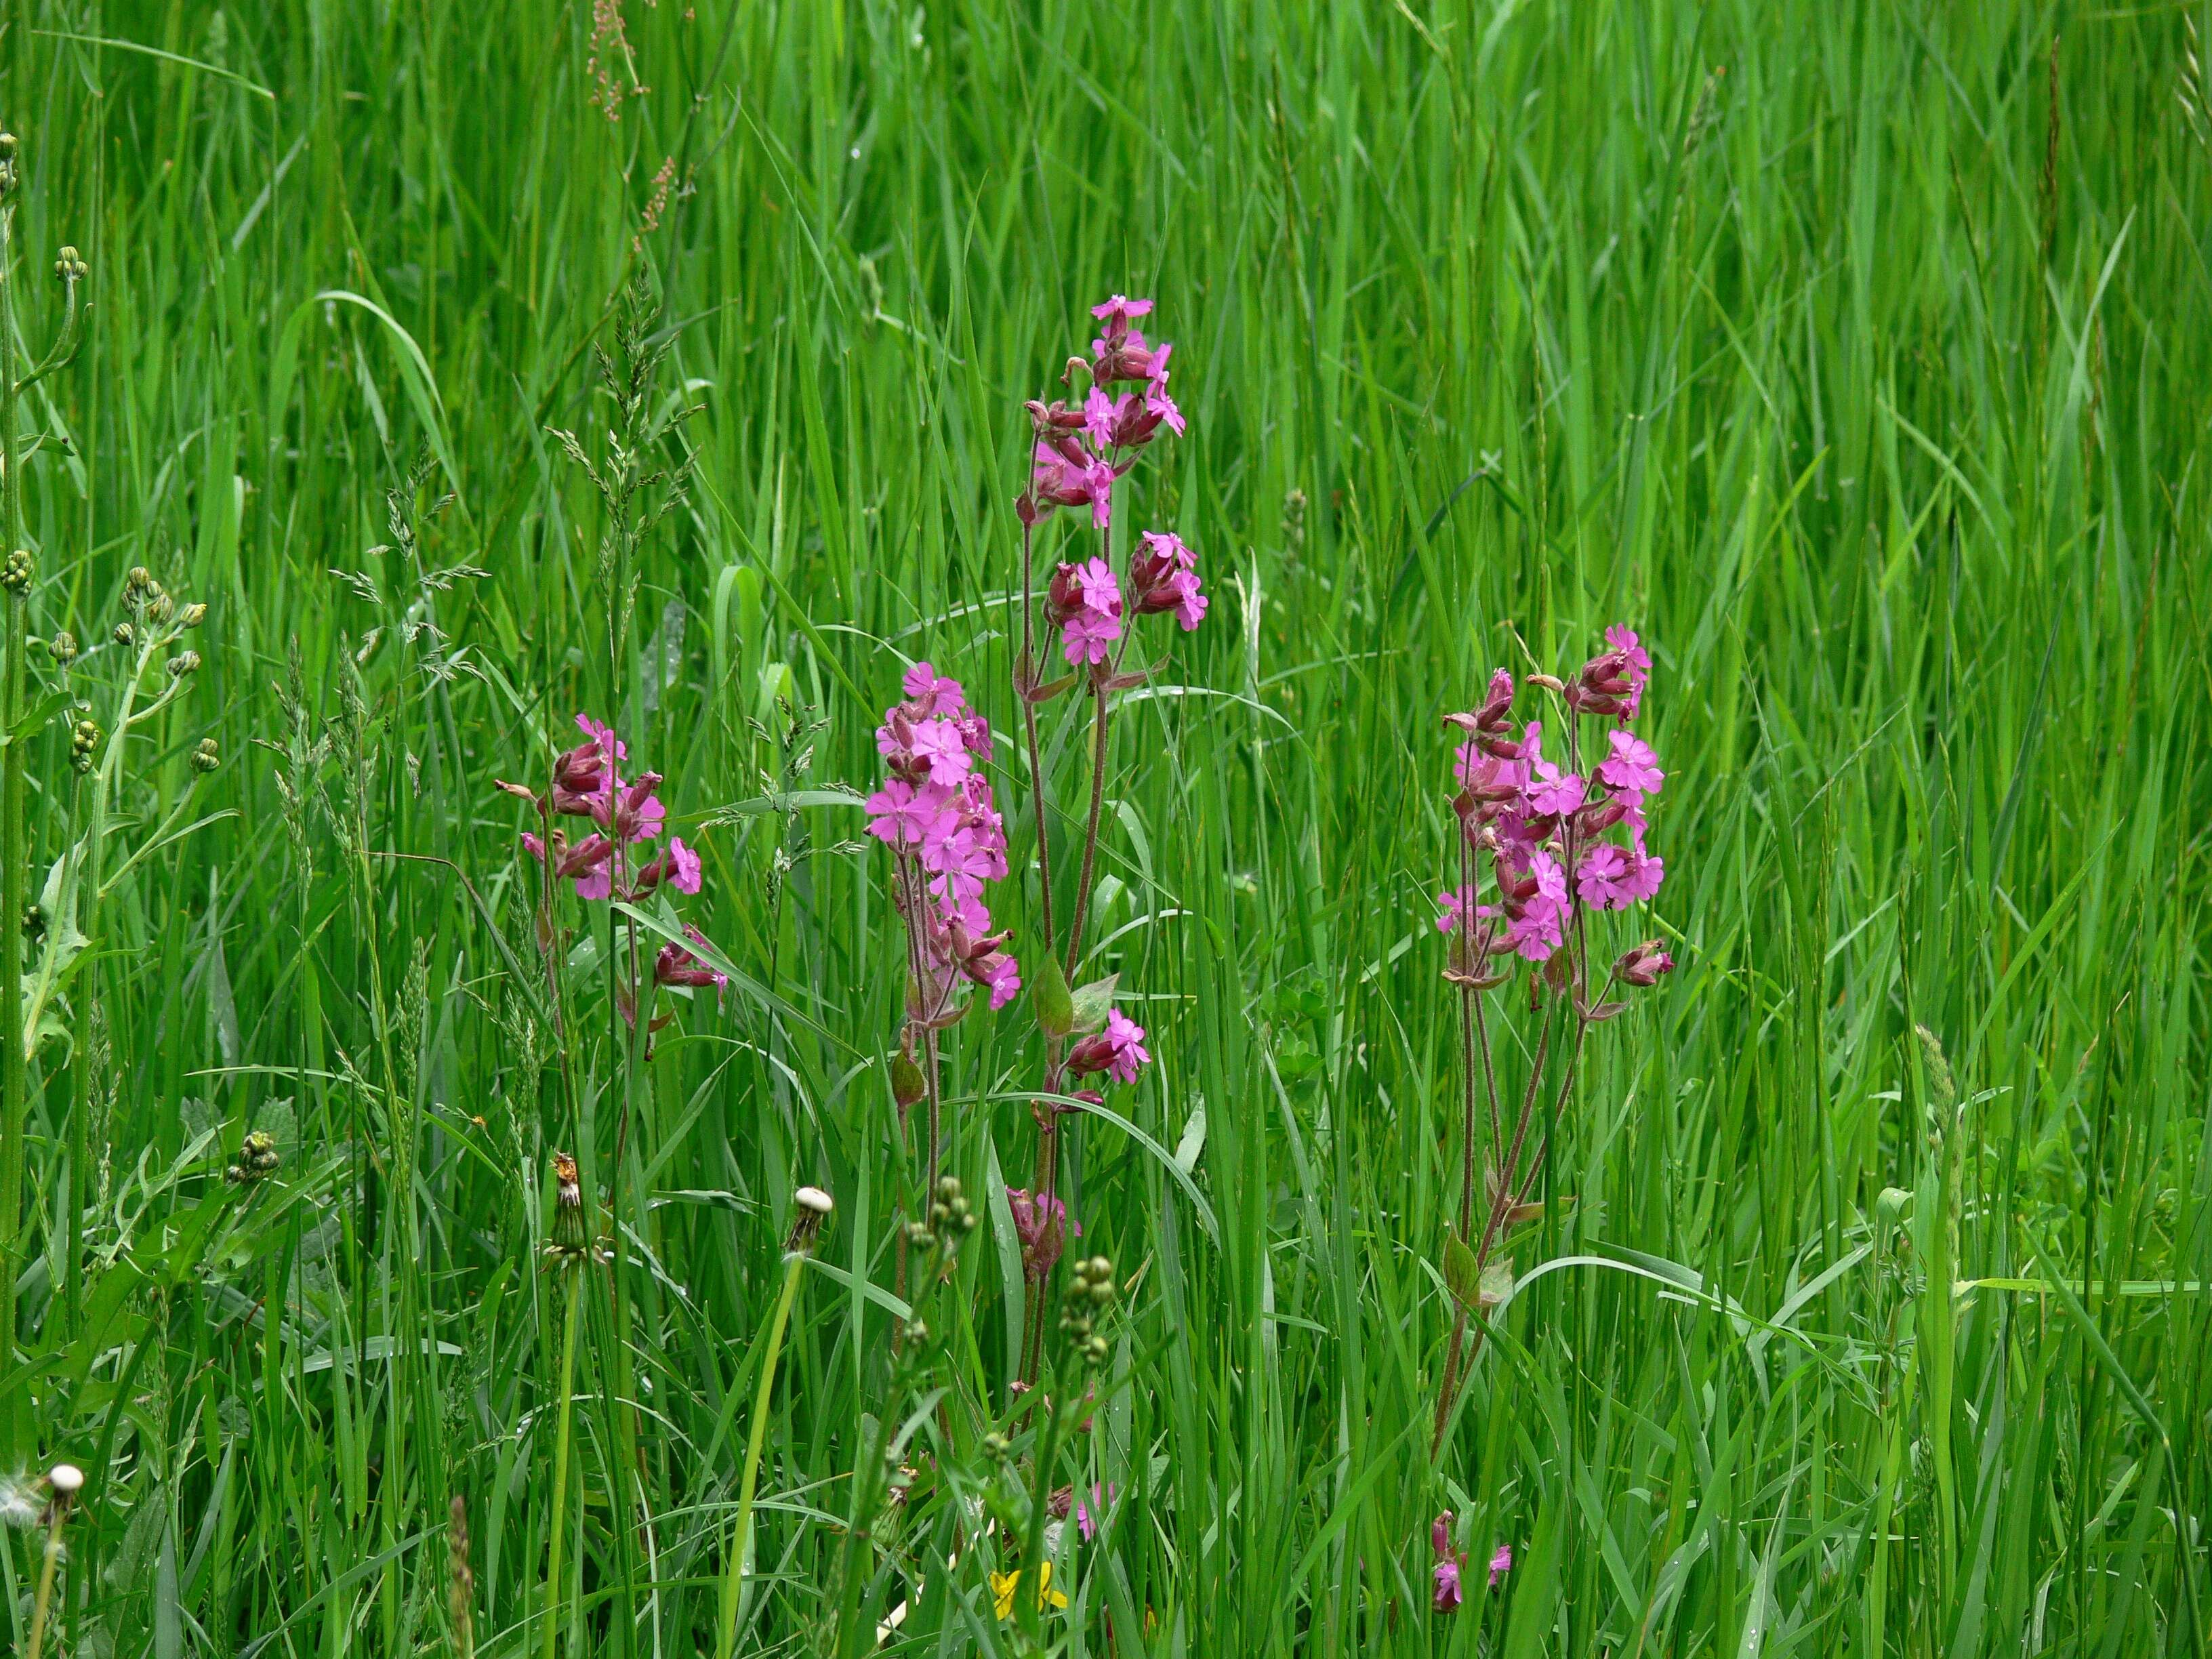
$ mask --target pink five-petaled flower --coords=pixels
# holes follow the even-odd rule
[[[925,804],[912,785],[896,776],[887,779],[881,789],[866,798],[863,808],[868,815],[866,832],[895,848],[921,842],[926,824],[935,816],[935,809]]]
[[[1554,763],[1540,760],[1534,765],[1534,775],[1527,785],[1525,795],[1529,812],[1536,816],[1567,815],[1579,809],[1586,794],[1587,782],[1580,775],[1564,771]]]
[[[1606,629],[1604,637],[1610,648],[1623,654],[1629,688],[1626,699],[1626,717],[1632,720],[1638,711],[1644,690],[1650,678],[1652,661],[1634,629],[1617,624]]]
[[[957,720],[947,719],[930,719],[915,726],[909,751],[914,763],[924,769],[930,783],[948,787],[956,786],[967,777],[972,767],[971,752]]]
[[[1093,558],[1078,564],[1060,563],[1048,589],[1045,608],[1048,622],[1061,629],[1065,658],[1073,665],[1104,664],[1111,644],[1122,636],[1122,599],[1114,572],[1103,559]]]
[[[1632,793],[1640,798],[1658,793],[1666,775],[1658,765],[1654,750],[1627,730],[1615,730],[1607,734],[1612,755],[1597,768],[1597,776],[1613,790]]]
[[[1587,848],[1575,872],[1578,896],[1583,903],[1601,909],[1621,909],[1634,901],[1628,887],[1630,858],[1624,849],[1608,843],[1601,843]]]
[[[1632,901],[1646,901],[1655,896],[1664,878],[1663,860],[1645,853],[1639,842],[1629,856],[1627,870],[1621,884]]]
[[[1142,1043],[1146,1030],[1124,1016],[1117,1007],[1109,1010],[1105,1028],[1082,1039],[1069,1051],[1067,1067],[1073,1075],[1104,1072],[1122,1084],[1134,1084],[1139,1067],[1152,1060]]]
[[[907,698],[910,715],[918,720],[942,714],[959,719],[969,714],[961,683],[937,674],[931,662],[925,660],[915,663],[902,678],[902,688]]]
[[[1504,1577],[1512,1568],[1514,1558],[1510,1544],[1500,1542],[1488,1565],[1488,1589],[1496,1590]]]

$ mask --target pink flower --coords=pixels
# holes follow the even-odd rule
[[[592,817],[617,841],[630,842],[656,839],[665,825],[665,808],[653,792],[662,777],[658,773],[647,772],[626,786],[610,773],[608,790],[594,805]]]
[[[1601,909],[1623,909],[1632,901],[1626,886],[1630,857],[1622,848],[1607,842],[1588,848],[1575,873],[1578,895],[1583,903]]]
[[[1443,910],[1436,923],[1438,931],[1450,933],[1466,926],[1470,916],[1479,919],[1488,919],[1497,914],[1494,907],[1476,903],[1472,889],[1446,890],[1438,895],[1437,902]]]
[[[1096,1513],[1081,1500],[1074,1504],[1074,1515],[1081,1537],[1086,1543],[1094,1538],[1103,1518],[1103,1512],[1111,1507],[1116,1497],[1115,1483],[1093,1484],[1088,1503],[1097,1507]]]
[[[1196,555],[1173,532],[1146,532],[1130,562],[1132,603],[1139,615],[1174,611],[1185,631],[1194,631],[1206,613],[1208,603],[1195,574]]]
[[[1613,625],[1606,629],[1604,636],[1608,646],[1624,655],[1626,672],[1630,685],[1626,700],[1626,717],[1632,719],[1638,711],[1643,692],[1650,677],[1651,662],[1648,651],[1643,647],[1636,632],[1625,625]]]
[[[1620,884],[1631,901],[1646,901],[1655,896],[1664,878],[1663,861],[1660,857],[1646,854],[1639,845],[1630,856],[1627,869]]]
[[[1597,776],[1613,790],[1632,793],[1640,797],[1658,793],[1666,776],[1658,766],[1655,751],[1630,732],[1615,729],[1607,734],[1612,755],[1597,768]]]
[[[933,718],[915,726],[910,751],[915,763],[926,771],[929,782],[945,787],[956,786],[967,777],[972,767],[971,753],[957,720]]]
[[[913,786],[896,776],[886,780],[882,788],[865,799],[864,809],[869,816],[866,832],[894,847],[920,843],[927,817],[932,815],[922,805]]]
[[[1109,646],[1122,635],[1122,599],[1114,572],[1103,559],[1093,558],[1078,564],[1060,563],[1048,589],[1045,609],[1048,623],[1060,628],[1066,659],[1073,665],[1101,664],[1107,660]]]
[[[1561,907],[1540,902],[1531,904],[1510,920],[1507,945],[1514,953],[1532,963],[1543,963],[1562,945],[1565,914]]]
[[[1089,504],[1092,510],[1094,528],[1105,528],[1110,523],[1112,489],[1118,475],[1109,462],[1085,454],[1072,437],[1057,444],[1040,439],[1034,451],[1031,495],[1046,507],[1073,507]]]
[[[1069,1051],[1067,1066],[1073,1075],[1104,1072],[1122,1084],[1134,1084],[1139,1068],[1152,1058],[1141,1043],[1146,1030],[1126,1018],[1118,1008],[1110,1009],[1104,1030],[1084,1037]]]
[[[1090,314],[1105,324],[1109,334],[1118,328],[1125,329],[1128,324],[1150,313],[1155,302],[1149,299],[1130,299],[1115,293],[1108,301],[1092,307]]]
[[[1528,811],[1537,816],[1563,816],[1574,812],[1582,805],[1587,788],[1585,779],[1575,773],[1564,773],[1556,764],[1540,760],[1534,764],[1534,775],[1527,787],[1526,796]]]
[[[1462,1602],[1462,1558],[1453,1549],[1450,1537],[1452,1510],[1440,1511],[1431,1527],[1431,1547],[1436,1560],[1432,1577],[1432,1608],[1437,1613],[1449,1613],[1456,1611]]]
[[[612,728],[580,712],[576,717],[576,726],[586,734],[590,746],[599,750],[607,765],[617,764],[627,758],[627,747],[617,738]]]
[[[1460,1562],[1455,1559],[1445,1559],[1437,1562],[1433,1569],[1432,1607],[1435,1613],[1447,1614],[1455,1612],[1462,1604],[1462,1594]]]
[[[1641,988],[1648,988],[1656,984],[1659,977],[1672,971],[1674,965],[1673,959],[1657,939],[1643,941],[1622,955],[1614,964],[1613,975],[1625,983]]]
[[[963,689],[958,681],[938,675],[930,661],[917,661],[902,678],[902,688],[908,700],[912,717],[918,720],[940,714],[959,719],[969,713]]]
[[[1148,385],[1144,398],[1144,410],[1156,424],[1164,424],[1179,436],[1186,431],[1186,420],[1167,390],[1165,374],[1157,374]]]
[[[1494,1591],[1505,1574],[1512,1568],[1514,1558],[1509,1543],[1500,1543],[1488,1565],[1488,1589]]]
[[[696,895],[702,884],[702,864],[696,852],[684,844],[679,837],[672,837],[665,852],[641,868],[633,889],[633,896],[650,891],[665,880],[678,892]]]

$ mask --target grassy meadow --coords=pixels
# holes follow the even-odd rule
[[[720,1655],[2183,1656],[2212,1639],[2212,1143],[2208,1143],[2212,85],[2193,50],[2208,5],[1032,0],[13,1],[0,15],[0,122],[21,139],[5,288],[27,374],[65,323],[54,249],[81,251],[82,350],[15,398],[12,459],[28,584],[11,598],[12,868],[31,1046],[0,1179],[15,1340],[0,1377],[1,1582],[15,1648],[82,1656]],[[1013,693],[1030,418],[1110,292],[1153,296],[1188,425],[1126,480],[1113,538],[1171,527],[1197,550],[1212,608],[1116,717],[1083,981],[1113,972],[1155,1063],[1064,1131],[1060,1190],[1119,1286],[1079,1422],[1012,1395],[1030,1300],[1004,1189],[1028,1177],[1042,1045],[1028,997],[945,1032],[944,1159],[980,1222],[926,1304],[901,1233],[923,1182],[890,1085],[907,968],[884,848],[861,834],[880,718],[916,659],[959,678],[990,720],[1013,871],[992,901],[1030,979],[1041,951],[1032,779]],[[1669,874],[1649,915],[1676,969],[1591,1037],[1511,1261],[1520,1280],[1431,1458],[1455,1305],[1443,1253],[1461,1188],[1461,1014],[1433,919],[1455,860],[1449,711],[1473,707],[1492,666],[1568,673],[1625,621],[1655,659],[1641,723],[1670,773],[1650,830]],[[549,972],[527,803],[583,712],[613,722],[704,865],[693,922],[732,981],[676,1000],[648,1058],[614,1006],[609,963],[661,942],[562,894]],[[1038,708],[1048,843],[1066,881],[1093,776],[1084,696]],[[1449,1508],[1470,1558],[1463,1607],[1432,1611],[1431,1520]],[[562,1264],[554,1152],[575,1154],[593,1255]],[[42,1470],[83,1470],[48,1597]],[[1517,1085],[1535,1029],[1515,992],[1497,999],[1498,1068]],[[1057,1484],[1107,1497],[1096,1539],[1033,1512]],[[835,1198],[811,1255],[786,1256],[803,1182]],[[992,1581],[1053,1551],[1042,1612]],[[1094,546],[1064,513],[1038,528],[1046,562]]]

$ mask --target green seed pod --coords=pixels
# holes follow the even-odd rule
[[[902,1109],[910,1107],[923,1098],[927,1091],[926,1082],[919,1067],[910,1055],[902,1052],[892,1058],[890,1075],[895,1100]]]

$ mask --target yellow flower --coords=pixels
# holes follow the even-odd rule
[[[989,1575],[997,1619],[1003,1620],[1012,1617],[1020,1572],[993,1573]],[[1038,1607],[1065,1608],[1068,1604],[1068,1596],[1051,1588],[1052,1564],[1048,1560],[1040,1566]]]

